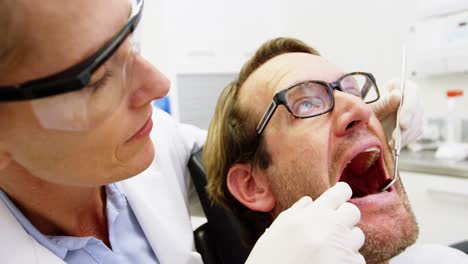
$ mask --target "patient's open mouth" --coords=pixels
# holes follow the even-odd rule
[[[381,154],[381,150],[377,147],[370,147],[357,155],[346,165],[339,180],[349,184],[353,192],[352,198],[360,198],[372,194],[378,193],[380,189],[391,181],[387,177],[384,169],[383,158]],[[391,189],[387,190],[391,192]]]

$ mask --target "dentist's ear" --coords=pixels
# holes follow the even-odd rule
[[[269,212],[274,209],[276,202],[275,198],[271,190],[264,171],[260,170],[253,170],[250,164],[242,164],[238,163],[231,167],[227,176],[227,186],[231,194],[242,204],[252,210],[263,212]]]

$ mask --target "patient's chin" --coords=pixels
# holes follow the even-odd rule
[[[366,264],[374,264],[383,263],[398,255],[408,247],[415,243],[418,237],[419,231],[414,215],[408,203],[406,201],[403,206],[399,209],[405,211],[392,214],[391,220],[383,222],[367,221],[366,216],[363,216],[359,225],[366,237],[364,245],[361,249],[360,252],[366,260]]]

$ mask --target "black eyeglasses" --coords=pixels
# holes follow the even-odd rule
[[[324,114],[332,110],[334,106],[334,100],[333,91],[334,89],[360,97],[366,103],[371,103],[377,101],[380,97],[379,91],[377,87],[375,78],[371,73],[357,72],[353,72],[340,77],[336,82],[328,83],[323,81],[313,80],[305,81],[294,85],[275,94],[271,103],[263,116],[256,129],[258,137],[262,133],[268,123],[279,105],[283,105],[295,118],[310,118]]]
[[[93,73],[105,62],[110,58],[131,33],[133,33],[141,18],[143,7],[143,0],[139,0],[135,5],[129,20],[123,29],[119,32],[98,51],[83,61],[61,72],[45,77],[20,84],[11,86],[0,86],[0,102],[13,101],[20,101],[36,99],[60,94],[79,90],[89,85]]]

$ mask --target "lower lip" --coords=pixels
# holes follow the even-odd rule
[[[153,126],[152,118],[150,117],[140,130],[129,139],[126,141],[128,142],[143,138],[149,136]]]
[[[354,204],[359,207],[362,206],[379,205],[390,204],[398,200],[398,196],[396,192],[394,190],[390,190],[390,191],[383,192],[365,196],[366,197],[357,198],[353,198],[349,200],[349,202]]]

